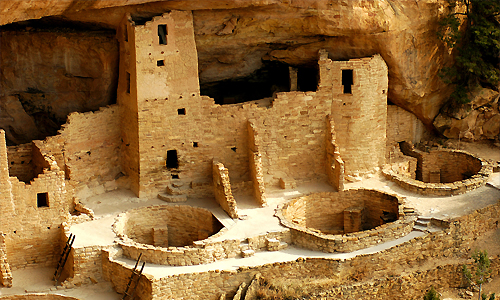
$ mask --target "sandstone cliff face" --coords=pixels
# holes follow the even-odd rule
[[[327,49],[332,59],[337,60],[368,56],[380,53],[389,66],[389,100],[417,115],[426,124],[432,127],[432,122],[447,99],[450,91],[441,81],[437,75],[440,68],[450,60],[448,52],[436,36],[437,23],[445,13],[446,0],[432,0],[416,1],[398,0],[382,1],[352,0],[348,1],[334,0],[307,1],[303,0],[249,0],[229,1],[225,0],[199,1],[179,0],[147,3],[147,0],[104,0],[86,1],[82,0],[34,1],[15,1],[0,2],[1,23],[6,23],[44,16],[60,14],[70,20],[95,23],[115,28],[125,13],[144,15],[158,14],[170,9],[193,10],[201,83],[245,76],[260,68],[263,60],[276,60],[295,66],[312,65],[316,62],[318,49]],[[23,74],[18,74],[20,81],[25,80]],[[31,8],[25,6],[27,2],[32,4]],[[7,57],[15,61],[16,57]]]
[[[62,124],[66,122],[67,114],[76,111],[90,111],[115,102],[118,60],[116,43],[114,33],[98,32],[44,31],[3,31],[0,36],[0,128],[5,128],[8,142],[17,144],[43,138],[48,135],[54,135]]]

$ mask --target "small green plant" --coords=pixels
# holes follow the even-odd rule
[[[467,281],[468,285],[476,285],[479,289],[478,300],[487,300],[488,295],[482,293],[482,284],[486,282],[491,274],[490,261],[486,250],[482,251],[475,250],[472,254],[475,264],[475,270],[474,274],[468,269],[466,265],[462,265],[462,272]],[[489,295],[489,300],[495,300],[495,294]]]
[[[424,296],[423,300],[440,300],[440,297],[436,290],[435,290],[433,286],[431,286],[431,287]]]

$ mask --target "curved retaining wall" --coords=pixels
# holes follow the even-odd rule
[[[485,185],[492,171],[492,167],[489,163],[482,159],[464,151],[458,150],[440,150],[427,153],[420,153],[421,175],[423,181],[413,179],[397,173],[387,168],[383,169],[383,174],[388,178],[402,187],[407,190],[424,195],[446,196],[462,194]],[[435,171],[440,180],[433,180],[431,172]],[[430,181],[445,181],[443,182],[428,182]]]
[[[277,239],[283,242],[290,242],[290,230],[276,231],[272,231],[258,236],[246,238],[244,240],[236,239],[226,239],[222,240],[218,238],[225,233],[226,229],[224,228],[217,233],[201,240],[193,241],[192,244],[180,247],[170,246],[166,247],[153,245],[148,243],[141,243],[141,241],[147,241],[148,235],[148,227],[151,235],[151,226],[146,224],[153,222],[158,212],[171,211],[176,211],[175,218],[182,224],[181,218],[185,217],[192,221],[191,218],[196,212],[213,215],[208,210],[204,209],[185,205],[159,205],[130,210],[119,215],[113,227],[114,231],[122,239],[119,243],[123,251],[124,255],[132,259],[137,259],[142,253],[142,261],[150,263],[174,266],[180,266],[195,265],[211,263],[218,260],[235,257],[241,254],[242,250],[259,250],[266,249],[267,245],[267,239],[272,238]],[[142,229],[132,229],[132,227],[139,227],[138,222],[145,222]],[[127,232],[135,232],[134,240],[128,236]],[[156,220],[155,222],[162,221],[163,224],[169,224],[167,220]],[[196,219],[194,221],[199,223],[203,221]],[[144,234],[136,234],[141,231]],[[180,209],[184,213],[179,213]]]
[[[365,248],[402,237],[411,233],[416,217],[403,215],[403,200],[395,195],[388,194],[374,190],[360,189],[354,189],[336,193],[315,193],[301,197],[283,205],[276,214],[282,225],[290,228],[292,243],[308,249],[326,252],[349,252]],[[321,228],[326,228],[323,222],[329,222],[328,231],[332,232],[341,231],[341,222],[345,223],[343,211],[354,205],[363,208],[364,219],[361,231],[344,234],[328,234]],[[397,217],[396,221],[383,224],[376,222],[381,222],[380,217],[383,211],[395,212]]]

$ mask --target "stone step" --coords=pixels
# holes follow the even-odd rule
[[[273,238],[268,238],[267,241],[267,250],[270,251],[278,251],[284,249],[288,247],[288,245],[286,242],[282,242],[277,239]]]
[[[414,208],[409,207],[405,207],[404,206],[403,211],[405,214],[410,214],[415,213],[415,212]]]
[[[173,195],[181,195],[185,194],[185,191],[189,189],[189,187],[183,186],[181,187],[167,186],[166,190],[166,194]]]
[[[171,203],[186,202],[187,200],[187,196],[185,195],[176,195],[161,193],[160,193],[156,196],[160,199],[167,202]]]
[[[426,227],[430,227],[431,224],[430,221],[417,219],[415,222],[415,225],[418,226]]]
[[[421,226],[419,225],[415,225],[413,228],[414,231],[426,232],[427,233],[429,232],[428,227]]]

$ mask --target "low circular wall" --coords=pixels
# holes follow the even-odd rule
[[[60,295],[54,294],[24,294],[22,295],[16,295],[0,296],[0,300],[80,300],[77,298]]]
[[[349,252],[369,247],[384,242],[399,238],[411,232],[416,217],[404,216],[402,199],[397,196],[374,190],[360,189],[355,189],[338,192],[313,193],[293,200],[281,206],[276,215],[280,220],[281,224],[291,229],[292,243],[308,249],[326,252]]]
[[[129,210],[119,215],[113,226],[113,231],[122,239],[119,243],[123,250],[124,255],[135,260],[142,254],[142,261],[158,264],[177,266],[205,264],[224,258],[233,257],[240,252],[228,250],[239,249],[240,240],[230,240],[218,243],[213,248],[206,245],[211,245],[210,240],[216,238],[223,233],[222,224],[206,209],[184,205],[158,205]]]
[[[486,184],[493,168],[484,160],[464,151],[458,150],[438,150],[427,153],[422,152],[417,154],[419,175],[421,180],[414,179],[397,173],[389,169],[384,169],[383,173],[386,177],[395,182],[403,188],[410,191],[425,195],[445,196],[461,194],[475,189]]]

